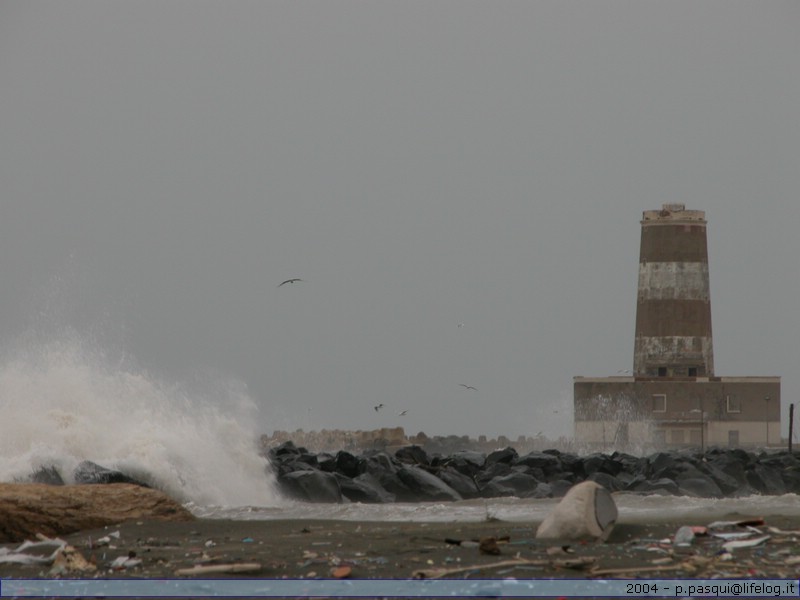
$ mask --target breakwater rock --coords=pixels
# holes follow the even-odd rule
[[[710,449],[704,452],[670,451],[639,457],[623,453],[578,455],[553,450],[535,451],[521,455],[511,446],[489,452],[461,451],[446,455],[429,454],[420,446],[405,446],[392,453],[382,450],[370,450],[358,455],[346,451],[314,453],[287,441],[264,452],[275,471],[281,491],[290,497],[309,502],[363,502],[367,503],[436,501],[513,496],[525,498],[563,497],[572,486],[583,481],[593,481],[610,491],[715,498],[800,493],[800,457],[788,452],[751,452],[740,449]]]

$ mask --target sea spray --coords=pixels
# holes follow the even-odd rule
[[[159,381],[145,373],[115,366],[96,348],[70,335],[68,340],[28,343],[0,363],[0,481],[23,480],[42,467],[54,466],[68,481],[76,464],[86,459],[143,479],[176,498],[199,505],[244,506],[274,506],[280,504],[268,462],[257,453],[256,442],[257,432],[252,429],[256,407],[242,386],[218,381],[199,390]]]

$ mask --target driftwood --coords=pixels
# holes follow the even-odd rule
[[[694,566],[681,563],[683,564],[651,566],[635,566],[615,568],[598,569],[594,569],[590,571],[591,576],[619,575],[628,574],[635,574],[647,572],[662,572],[682,570],[688,570],[692,571],[696,570]]]
[[[578,557],[570,559],[552,560],[542,559],[534,560],[517,558],[493,563],[479,564],[472,565],[453,568],[445,568],[418,570],[412,574],[412,579],[437,579],[448,576],[470,571],[490,569],[513,566],[545,566],[559,568],[570,568],[575,569],[584,568],[594,563],[595,559],[591,557]]]
[[[211,574],[225,574],[248,573],[257,572],[262,569],[261,563],[231,563],[229,564],[197,565],[191,568],[179,569],[175,571],[175,575],[180,576],[208,575]]]

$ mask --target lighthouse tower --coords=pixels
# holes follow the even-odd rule
[[[664,204],[661,209],[644,211],[642,216],[633,373],[625,376],[597,377],[575,376],[574,381],[575,440],[592,448],[698,448],[702,451],[713,446],[764,448],[781,444],[781,385],[779,376],[717,376],[714,369],[705,211],[687,210],[684,204]]]
[[[634,354],[634,376],[700,377],[714,376],[714,369],[705,211],[686,210],[684,204],[664,204],[661,210],[644,211],[642,221],[638,284],[638,291]]]

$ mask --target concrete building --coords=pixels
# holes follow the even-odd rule
[[[752,447],[779,445],[781,441],[780,378],[775,376],[718,377],[714,371],[706,223],[704,211],[686,210],[684,204],[664,204],[661,210],[644,211],[642,222],[633,367],[630,377],[574,377],[575,440],[596,448],[636,446],[682,447],[687,446],[707,447],[711,446]]]

